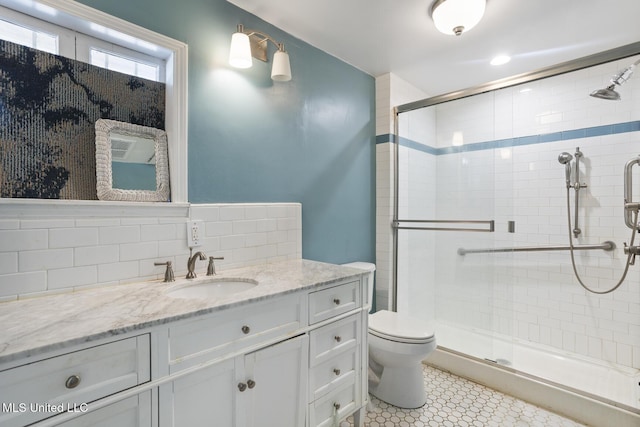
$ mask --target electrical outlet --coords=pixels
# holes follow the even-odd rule
[[[196,247],[201,245],[202,234],[204,230],[203,222],[199,220],[187,221],[187,243],[189,247]]]

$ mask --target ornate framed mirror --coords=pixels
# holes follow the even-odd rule
[[[169,202],[170,193],[167,136],[165,131],[159,129],[106,119],[98,119],[95,124],[96,138],[96,163],[97,195],[99,200],[120,201],[158,202]]]

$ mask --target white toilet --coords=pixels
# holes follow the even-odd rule
[[[369,392],[381,400],[401,408],[417,408],[423,406],[427,400],[423,379],[421,363],[436,347],[435,335],[432,328],[424,321],[394,312],[385,310],[381,310],[369,315],[368,337],[369,341],[369,367],[380,380],[376,383],[370,381]],[[375,265],[370,263],[356,262],[342,265],[368,271],[368,286],[369,302],[372,303]]]

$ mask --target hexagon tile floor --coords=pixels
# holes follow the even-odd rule
[[[365,420],[365,427],[566,427],[579,427],[583,425],[550,412],[523,401],[462,378],[423,364],[423,371],[428,394],[428,401],[424,407],[416,409],[404,409],[398,408],[372,397],[373,411],[367,413]],[[350,417],[339,426],[348,427],[353,426],[353,419]]]

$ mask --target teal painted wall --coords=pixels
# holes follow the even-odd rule
[[[375,261],[375,91],[372,77],[290,35],[223,0],[130,0],[126,2],[107,0],[79,0],[87,5],[186,43],[189,48],[189,200],[195,203],[246,202],[301,202],[303,215],[303,257],[326,262]],[[230,38],[238,23],[267,33],[284,44],[290,56],[293,79],[286,83],[273,83],[270,78],[270,64],[254,60],[253,69],[237,70],[228,66],[227,60]],[[269,57],[275,49],[270,45]]]

